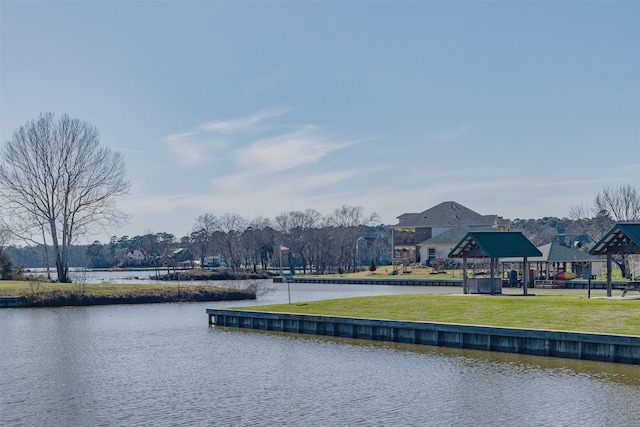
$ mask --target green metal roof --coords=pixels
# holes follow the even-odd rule
[[[640,253],[640,223],[618,223],[588,252],[593,255],[606,255],[607,253],[618,254],[627,254]]]
[[[451,258],[472,257],[504,258],[505,257],[538,257],[543,255],[521,232],[469,232],[451,251],[448,256]]]
[[[561,245],[557,243],[550,243],[545,245],[539,246],[536,248],[542,253],[542,257],[530,257],[528,261],[535,262],[588,262],[601,260],[601,257],[589,255],[588,253]],[[518,257],[510,257],[501,259],[502,262],[518,262]]]

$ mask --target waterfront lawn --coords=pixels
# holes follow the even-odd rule
[[[422,295],[399,295],[351,298],[319,301],[304,303],[247,307],[242,310],[367,318],[396,320],[437,322],[549,330],[572,331],[634,335],[640,335],[640,299],[613,299],[595,298],[587,299],[584,295],[548,294],[525,297],[506,295],[495,296],[481,295]]]

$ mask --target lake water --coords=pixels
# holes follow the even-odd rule
[[[636,366],[442,348],[209,327],[205,309],[287,302],[287,284],[267,284],[275,289],[256,301],[241,302],[139,305],[37,309],[0,309],[0,426],[143,426],[152,425],[199,426],[519,426],[624,426],[637,425],[640,415],[640,368]],[[291,284],[291,298],[294,303],[319,299],[400,293],[460,292],[460,288],[448,288]]]

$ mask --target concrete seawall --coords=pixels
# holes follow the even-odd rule
[[[341,284],[373,285],[402,286],[445,286],[462,287],[462,279],[427,279],[405,278],[382,279],[380,278],[357,278],[335,277],[299,277],[293,276],[286,279],[289,283]],[[579,281],[566,281],[564,286],[568,289],[588,289],[588,281]],[[591,286],[592,289],[607,289],[606,281],[592,281]],[[613,282],[612,289],[623,289],[627,284],[627,282]],[[283,283],[283,277],[273,277],[273,283]],[[533,283],[529,286],[533,287]]]
[[[373,340],[482,350],[622,363],[633,364],[640,364],[640,336],[629,336],[492,327],[425,322],[414,322],[278,313],[214,309],[207,309],[209,324],[230,327],[343,337]]]
[[[296,276],[285,279],[290,283],[343,284],[374,285],[386,285],[409,286],[456,286],[461,287],[462,283],[462,279],[409,279],[405,278],[391,279],[361,278],[353,278],[333,277],[329,278],[311,277],[294,277]],[[283,277],[273,277],[273,283],[283,283]]]

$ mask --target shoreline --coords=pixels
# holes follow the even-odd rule
[[[342,284],[400,286],[445,286],[462,287],[462,279],[454,278],[433,278],[411,277],[407,277],[396,277],[390,278],[376,277],[333,277],[311,276],[273,277],[273,283],[308,283],[321,284],[325,283]],[[590,283],[586,280],[579,279],[566,281],[558,289],[588,289]],[[605,280],[591,281],[591,289],[597,290],[602,289],[606,289],[607,284]],[[629,281],[612,281],[612,288],[616,290],[624,289]],[[521,288],[521,286],[510,286],[503,283],[502,288]],[[540,288],[533,284],[529,284],[528,289]]]
[[[252,300],[256,299],[256,291],[252,289],[226,289],[214,287],[196,286],[183,286],[179,288],[175,287],[168,287],[150,292],[143,289],[134,293],[127,293],[107,295],[99,295],[69,291],[54,290],[31,295],[5,296],[0,297],[0,308],[34,308],[80,306],[89,306],[127,304],[184,303],[194,302],[235,301]]]
[[[514,328],[432,322],[404,321],[317,315],[219,309],[206,309],[210,326],[214,326],[338,337],[468,349],[598,361],[640,365],[640,337],[636,336]]]

